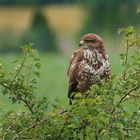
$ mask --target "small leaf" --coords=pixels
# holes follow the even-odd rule
[[[41,63],[37,62],[39,63],[35,63],[35,67],[38,69],[40,69],[41,65]]]
[[[32,72],[38,77],[40,77],[40,72],[36,71]]]

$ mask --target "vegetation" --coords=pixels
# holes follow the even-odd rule
[[[8,8],[3,8],[5,9],[3,12],[4,15],[8,15],[11,14],[11,20],[6,21],[8,17],[2,16],[0,16],[4,22],[1,24],[7,24],[8,22],[8,26],[0,27],[0,53],[17,53],[21,52],[19,47],[21,44],[25,44],[28,42],[33,42],[35,43],[34,47],[40,52],[46,53],[49,52],[58,52],[57,40],[56,37],[55,32],[51,27],[50,22],[46,19],[48,18],[44,15],[43,8],[33,8],[29,10],[28,8],[24,9],[20,8],[16,10],[16,8],[12,8],[13,10],[8,11]],[[19,25],[20,25],[22,30],[22,28],[26,23],[27,22],[29,22],[27,26],[24,30],[20,31],[19,27],[15,27]],[[28,15],[31,11],[31,20],[27,21],[23,18],[26,17],[28,17]],[[12,25],[12,21],[15,26],[14,28]],[[15,19],[12,17],[17,17],[18,19],[15,18]],[[22,15],[23,15],[23,17],[19,17]],[[9,37],[10,35],[10,39]]]
[[[103,34],[103,35],[107,33],[114,36],[116,35],[116,32],[119,27],[122,27],[130,25],[137,26],[139,25],[139,15],[136,14],[136,9],[137,9],[139,4],[140,4],[139,0],[129,0],[125,1],[121,0],[110,0],[107,2],[103,0],[89,0],[88,2],[85,0],[81,0],[83,1],[79,1],[79,3],[82,3],[86,10],[88,14],[87,18],[85,22],[85,25],[82,30],[82,33],[94,32],[98,34]],[[131,12],[130,10],[131,8]]]
[[[121,54],[121,65],[123,68],[122,74],[115,76],[113,74],[108,82],[102,81],[97,85],[93,85],[89,91],[83,95],[77,94],[74,101],[72,106],[62,107],[57,101],[50,104],[46,97],[39,99],[36,93],[37,84],[36,86],[37,79],[35,79],[39,77],[40,61],[35,50],[31,48],[31,44],[23,46],[23,51],[24,55],[22,61],[16,61],[16,66],[12,73],[5,73],[4,65],[1,62],[0,67],[0,84],[2,89],[1,93],[9,98],[13,103],[13,104],[18,103],[25,106],[26,110],[8,112],[4,111],[1,107],[1,114],[0,123],[1,127],[0,132],[0,136],[2,140],[31,139],[37,140],[44,139],[53,140],[57,139],[68,140],[72,139],[76,140],[107,139],[109,140],[114,139],[139,139],[140,129],[140,107],[139,103],[140,95],[139,97],[140,89],[140,60],[140,40],[137,36],[133,27],[129,26],[131,27],[119,29],[119,33],[123,33],[124,39],[124,45],[126,50],[124,54]],[[132,56],[128,57],[130,55],[129,52],[132,47],[134,52]]]
[[[107,2],[103,0],[87,0],[89,1],[81,0],[60,0],[56,2],[56,0],[12,0],[13,1],[7,0],[1,0],[0,5],[12,5],[14,7],[1,8],[1,14],[0,19],[1,17],[0,38],[0,52],[15,52],[19,51],[18,46],[29,41],[35,41],[35,46],[38,50],[43,52],[50,51],[57,51],[58,46],[63,46],[66,42],[68,46],[72,46],[73,42],[77,42],[73,39],[74,37],[75,39],[77,34],[81,36],[86,33],[90,32],[94,32],[98,34],[104,38],[109,35],[114,39],[111,40],[115,40],[116,30],[117,32],[118,27],[123,27],[129,25],[135,25],[139,27],[139,15],[136,14],[136,9],[140,4],[139,0],[110,0]],[[33,5],[38,6],[39,4],[43,4],[40,6],[41,10],[33,11],[33,18],[31,9],[35,6],[24,7],[24,5]],[[63,4],[70,3],[74,3],[71,5],[61,5],[62,2]],[[70,43],[65,39],[72,37]],[[18,7],[13,5],[21,5],[23,6]],[[55,2],[60,4],[54,6]],[[52,6],[48,6],[48,3],[52,4]],[[45,3],[47,7],[44,7]],[[64,38],[63,40],[60,38]],[[85,22],[82,21],[85,20]]]

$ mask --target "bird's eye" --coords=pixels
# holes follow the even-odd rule
[[[85,40],[86,43],[92,43],[96,42],[96,39],[91,39],[93,40]]]

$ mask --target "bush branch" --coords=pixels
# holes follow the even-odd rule
[[[69,116],[67,116],[65,121],[60,131],[60,133],[59,133],[57,138],[60,139],[61,138],[61,134],[62,134],[67,124],[70,117],[70,114],[67,115]]]
[[[48,121],[48,118],[45,118],[41,120],[40,121],[33,124],[29,126],[25,129],[21,131],[17,134],[14,136],[13,136],[12,140],[17,140],[19,137],[20,136],[24,133],[30,130],[35,128],[40,125],[43,124],[43,123]]]
[[[20,100],[20,101],[24,102],[27,107],[32,114],[34,114],[34,110],[33,112],[32,107],[30,103],[31,102],[29,102],[21,97],[22,96],[18,96]],[[6,84],[0,83],[1,86],[7,89],[11,92],[12,92],[16,95],[15,91],[13,91],[11,87],[4,85]]]
[[[122,97],[119,102],[118,102],[116,106],[114,106],[113,110],[111,112],[112,115],[116,109],[116,107],[117,105],[122,103],[127,96],[133,91],[139,88],[140,86],[140,84],[138,84],[132,88],[125,94],[124,93],[124,97],[123,95]]]
[[[28,52],[26,52],[22,61],[21,65],[19,69],[15,75],[10,85],[10,88],[12,86],[15,80],[18,76],[22,69],[26,60]]]

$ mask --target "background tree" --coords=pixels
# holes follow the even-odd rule
[[[139,24],[139,15],[136,14],[136,10],[139,3],[140,3],[139,0],[110,0],[106,1],[102,0],[89,0],[88,2],[84,0],[83,0],[79,2],[82,3],[85,7],[88,12],[87,18],[85,22],[85,25],[82,31],[82,34],[84,34],[88,32],[94,32],[98,34],[102,34],[111,33],[115,34],[118,28],[126,26],[131,25],[135,26]]]
[[[34,42],[35,44],[35,49],[36,47],[39,51],[43,52],[52,51],[58,51],[58,48],[56,46],[56,39],[54,33],[54,32],[51,28],[49,24],[49,23],[46,18],[43,14],[40,9],[36,9],[34,12],[32,19],[31,25],[29,31],[26,32],[22,40],[23,43],[28,42]]]

